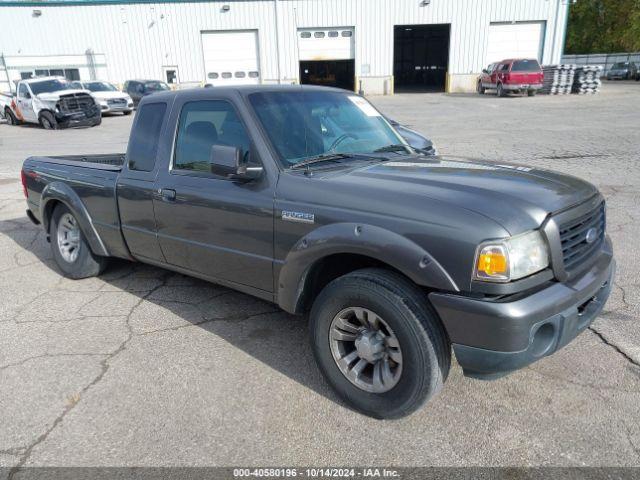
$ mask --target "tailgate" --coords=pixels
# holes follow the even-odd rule
[[[542,83],[543,79],[543,74],[540,72],[515,72],[511,71],[509,78],[510,79],[509,83],[520,84],[527,84],[529,85]]]

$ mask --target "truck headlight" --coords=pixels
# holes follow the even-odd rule
[[[483,281],[506,282],[523,278],[546,268],[549,264],[549,254],[548,247],[541,233],[537,230],[499,241],[486,242],[480,245],[476,257],[476,264],[474,270],[474,279]]]

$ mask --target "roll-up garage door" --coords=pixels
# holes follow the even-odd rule
[[[337,87],[352,90],[354,89],[355,74],[354,47],[354,29],[350,27],[336,27],[332,28],[310,29],[298,29],[298,38],[300,69],[300,81],[304,84],[312,84]]]
[[[206,82],[216,86],[251,84],[260,84],[259,53],[257,31],[253,30],[245,31],[224,31],[202,32],[202,42]]]
[[[490,24],[489,31],[487,55],[485,65],[505,59],[518,58],[536,58],[541,62],[545,32],[545,21],[537,21],[535,22],[497,23]]]

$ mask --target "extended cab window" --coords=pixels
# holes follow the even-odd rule
[[[151,103],[143,106],[138,112],[135,127],[132,131],[127,156],[130,170],[144,171],[148,172],[153,170],[155,165],[157,149],[160,138],[161,129],[166,109],[166,103]]]
[[[205,101],[189,102],[184,105],[180,116],[175,146],[174,169],[189,170],[204,172],[210,172],[210,161],[211,147],[215,144],[240,147],[242,155],[248,160],[250,145],[250,141],[244,126],[230,103],[226,101]]]

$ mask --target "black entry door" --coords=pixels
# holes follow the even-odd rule
[[[437,25],[403,25],[394,27],[394,81],[396,90],[444,91],[446,84],[446,76],[448,69],[450,29],[450,24],[439,24]]]
[[[355,69],[354,60],[332,60],[300,61],[300,78],[302,84],[310,84],[335,87],[353,91],[354,87]]]

